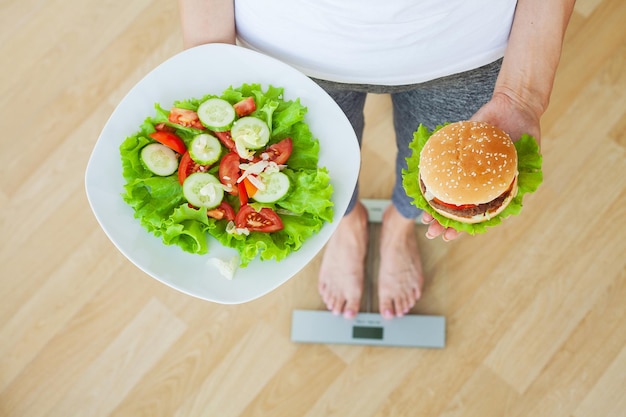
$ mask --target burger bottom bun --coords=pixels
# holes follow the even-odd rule
[[[493,218],[502,212],[509,204],[517,194],[517,177],[514,182],[513,188],[509,194],[509,196],[504,200],[500,206],[493,210],[480,214],[476,215],[472,217],[464,217],[453,214],[447,211],[441,210],[435,207],[431,206],[436,212],[445,217],[459,222],[464,223],[472,224],[479,223],[489,220]]]

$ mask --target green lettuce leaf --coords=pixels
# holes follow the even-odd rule
[[[473,235],[486,232],[488,227],[496,226],[501,223],[503,219],[512,215],[516,215],[521,212],[523,195],[536,191],[543,179],[542,168],[542,158],[537,141],[532,136],[525,134],[518,141],[514,142],[518,156],[518,194],[502,212],[493,218],[484,222],[473,224],[462,223],[443,216],[436,212],[428,203],[422,194],[419,184],[419,166],[420,152],[432,134],[443,126],[436,127],[432,132],[421,124],[414,133],[413,141],[409,145],[413,152],[407,159],[407,168],[402,171],[403,186],[408,196],[412,198],[415,206],[429,213],[441,224],[445,227],[449,227]]]

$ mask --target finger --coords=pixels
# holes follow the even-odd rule
[[[434,218],[430,213],[424,212],[423,212],[422,216],[421,221],[423,224],[427,224],[431,223],[434,219]]]
[[[455,230],[456,229],[451,228],[447,228],[444,232],[442,236],[443,240],[447,242],[455,239],[459,237],[462,233]]]
[[[427,238],[432,240],[444,233],[446,229],[438,222],[434,221],[429,224],[429,226],[426,235]]]

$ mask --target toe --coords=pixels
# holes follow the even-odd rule
[[[410,309],[408,301],[403,295],[402,297],[398,297],[394,302],[395,306],[395,312],[397,317],[401,317],[405,315],[408,311]]]
[[[340,315],[344,312],[345,299],[341,298],[337,298],[334,302],[331,310],[334,315]]]
[[[353,298],[347,301],[343,312],[344,317],[350,319],[355,318],[359,310],[360,304],[360,297],[358,298]]]
[[[392,298],[381,298],[380,300],[380,304],[379,309],[380,313],[385,319],[389,319],[393,318],[395,314],[394,311],[393,303],[391,299]]]

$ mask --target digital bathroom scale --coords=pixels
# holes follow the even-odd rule
[[[370,234],[366,272],[365,294],[367,303],[366,312],[360,313],[353,319],[346,319],[329,311],[305,310],[293,310],[292,317],[291,338],[293,342],[302,343],[368,345],[379,346],[400,347],[445,348],[445,340],[446,322],[444,316],[426,315],[409,315],[389,320],[385,319],[378,313],[371,313],[372,283],[373,272],[377,270],[379,234],[382,215],[390,200],[362,200],[368,211]]]

